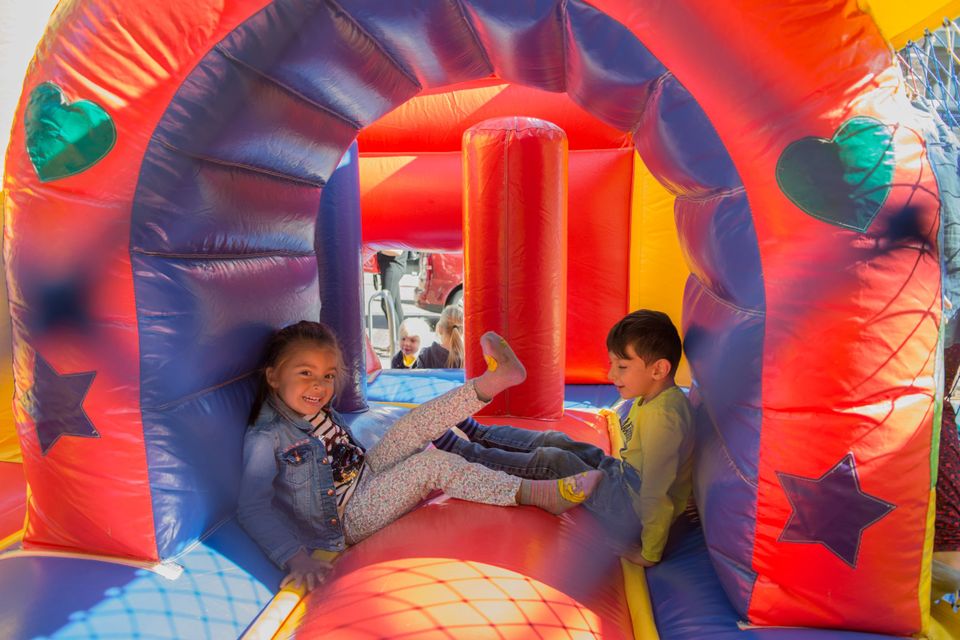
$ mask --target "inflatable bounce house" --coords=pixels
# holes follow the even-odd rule
[[[0,567],[0,635],[6,638],[609,638],[830,640],[902,637],[959,638],[960,625],[948,602],[930,605],[930,565],[942,389],[940,194],[924,142],[936,129],[933,116],[912,106],[893,51],[960,8],[953,2],[536,0],[71,0],[58,4],[25,78],[6,156],[4,250],[12,343],[12,420],[23,456],[5,446]],[[678,380],[689,388],[697,415],[696,512],[678,519],[663,561],[645,572],[606,548],[603,531],[576,509],[559,518],[530,507],[502,509],[435,497],[340,556],[328,581],[308,594],[278,589],[282,574],[235,522],[242,444],[262,348],[272,331],[303,318],[333,325],[345,349],[350,380],[336,401],[365,445],[373,444],[398,415],[463,380],[464,371],[383,372],[368,384],[360,259],[363,246],[465,252],[466,375],[484,369],[475,338],[490,328],[506,335],[524,360],[530,378],[492,404],[482,421],[561,431],[617,452],[618,396],[606,382],[605,332],[631,308],[668,310],[684,333],[686,359]]]

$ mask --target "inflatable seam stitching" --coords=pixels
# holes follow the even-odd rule
[[[184,150],[161,138],[155,137],[154,141],[170,150],[190,158],[219,166],[245,170],[253,173],[289,181],[322,189],[326,184],[325,180],[314,181],[258,166],[235,162]]]
[[[711,426],[717,435],[719,442],[719,447],[731,467],[739,478],[744,482],[755,489],[758,489],[759,485],[758,480],[751,480],[743,470],[738,465],[730,454],[725,437],[718,427],[716,421],[707,407],[707,415]]]
[[[141,401],[141,413],[146,410],[153,411],[163,411],[184,404],[204,395],[232,385],[249,377],[258,372],[254,370],[215,385],[204,388],[189,394],[167,402],[154,406],[146,405]]]
[[[253,253],[225,253],[219,254],[187,253],[179,253],[155,251],[133,248],[130,252],[143,256],[185,260],[199,260],[208,261],[253,259],[277,257],[304,258],[312,258],[316,256],[316,252],[271,251],[265,251]]]
[[[475,26],[471,20],[463,4],[463,0],[455,0],[454,4],[464,21],[465,26],[470,32],[478,51],[482,57],[490,73],[495,73],[494,66],[478,33]]]
[[[395,58],[383,44],[376,38],[351,14],[336,0],[327,0],[327,4],[340,12],[360,31],[366,36],[369,40],[399,72],[403,75],[422,92],[423,86],[415,75]]]
[[[728,187],[715,190],[705,194],[697,195],[679,194],[676,199],[682,199],[686,201],[700,203],[724,198],[741,194],[746,192],[745,188],[742,184],[737,187]]]
[[[750,309],[739,305],[733,302],[721,297],[715,292],[701,279],[695,274],[691,272],[690,277],[697,281],[703,291],[718,303],[750,316],[762,319],[765,319],[766,314],[765,311],[758,309]]]
[[[325,105],[321,104],[272,76],[264,70],[257,67],[239,58],[224,48],[222,44],[217,44],[214,48],[216,52],[220,54],[240,70],[244,70],[266,81],[308,105],[318,110],[328,114],[349,125],[359,132],[363,125]]]
[[[570,18],[567,10],[568,0],[561,0],[557,5],[558,20],[560,24],[561,38],[562,40],[560,50],[562,58],[562,66],[563,72],[562,76],[563,82],[563,91],[567,93],[568,85],[568,68],[569,50],[568,27],[570,24]]]

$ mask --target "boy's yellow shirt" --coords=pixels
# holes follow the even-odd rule
[[[641,480],[640,492],[633,494],[633,507],[642,524],[641,544],[643,557],[652,562],[659,562],[672,523],[683,512],[692,491],[694,429],[691,406],[682,390],[676,385],[661,392],[647,403],[641,398],[635,399],[626,420],[620,424],[624,445],[621,451],[621,458],[639,473]]]

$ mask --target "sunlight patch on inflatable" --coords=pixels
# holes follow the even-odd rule
[[[540,637],[590,638],[606,637],[598,615],[575,600],[550,586],[514,571],[482,563],[442,558],[409,558],[367,566],[345,575],[328,585],[320,606],[305,612],[299,628],[314,637],[339,638],[418,636],[435,634],[439,637],[471,637],[523,638]]]

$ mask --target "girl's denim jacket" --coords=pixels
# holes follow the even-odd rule
[[[338,514],[331,466],[322,441],[309,435],[312,425],[273,397],[263,404],[256,422],[246,432],[243,449],[243,470],[239,497],[238,520],[244,528],[266,553],[281,569],[301,548],[309,552],[314,549],[340,551],[346,547],[341,520]],[[360,446],[340,415],[331,410],[331,417],[349,436],[354,443]]]

